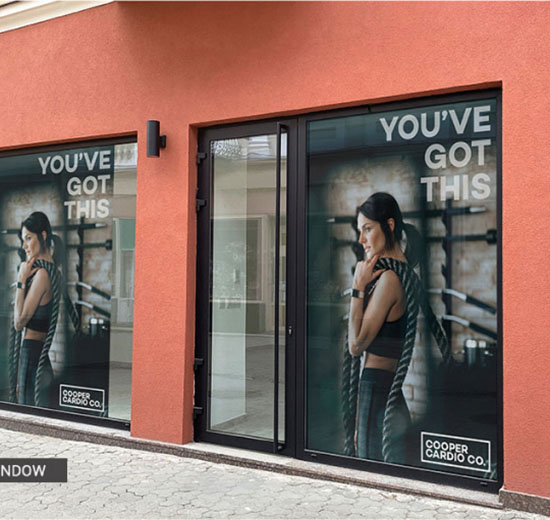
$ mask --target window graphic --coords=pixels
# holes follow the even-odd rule
[[[130,394],[134,272],[136,175],[136,143],[57,149],[0,157],[0,353],[0,399],[18,404],[126,420],[130,419]]]
[[[307,201],[307,245],[306,448],[317,451],[497,480],[497,360],[500,350],[497,327],[498,302],[497,297],[497,100],[481,100],[309,121],[307,131],[308,196]]]

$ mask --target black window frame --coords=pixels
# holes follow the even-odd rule
[[[0,409],[30,415],[41,417],[45,417],[79,423],[100,426],[121,430],[129,431],[131,427],[131,415],[129,420],[125,420],[107,417],[99,417],[79,413],[7,402],[5,401],[0,401]],[[112,146],[123,144],[137,143],[137,134],[133,133],[113,138],[104,138],[80,140],[70,140],[62,143],[14,148],[8,150],[0,151],[0,158],[25,155],[30,154],[52,152],[60,150],[69,150],[72,148],[82,148],[104,146]]]

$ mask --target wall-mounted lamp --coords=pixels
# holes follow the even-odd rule
[[[166,148],[166,135],[160,135],[160,122],[155,120],[148,120],[147,123],[147,157],[160,157],[160,148]]]

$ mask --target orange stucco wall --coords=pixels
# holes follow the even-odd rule
[[[192,440],[195,263],[195,228],[194,193],[197,172],[189,152],[195,151],[196,131],[192,126],[421,95],[434,92],[459,91],[473,85],[503,85],[503,252],[505,488],[550,497],[550,449],[546,440],[550,425],[550,400],[548,340],[550,327],[550,292],[548,229],[550,221],[550,185],[545,167],[550,161],[550,121],[548,117],[550,73],[550,4],[522,3],[222,3],[124,3],[111,4],[0,35],[0,149],[138,132],[137,259],[132,418],[132,435],[180,443]],[[159,119],[169,144],[159,160],[145,157],[145,120]]]

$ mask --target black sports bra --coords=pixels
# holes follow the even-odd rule
[[[407,321],[406,312],[397,320],[384,322],[377,335],[366,350],[368,352],[383,357],[394,359],[399,359],[405,342],[405,338]],[[365,291],[369,296],[364,299],[363,310],[364,311],[376,284],[377,280],[366,286]]]
[[[27,324],[25,328],[39,332],[48,332],[51,313],[53,305],[53,297],[47,304],[38,306],[35,312]]]
[[[389,322],[385,321],[380,330],[375,338],[371,343],[367,349],[367,352],[383,357],[395,359],[399,359],[405,342],[406,324],[407,326],[406,312],[398,320]]]

